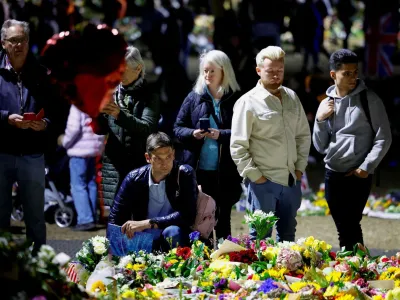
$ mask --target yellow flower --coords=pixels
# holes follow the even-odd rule
[[[292,250],[297,251],[301,253],[304,249],[300,246],[296,244],[292,246],[291,247]]]
[[[344,282],[350,282],[352,280],[351,275],[346,275],[343,279]]]
[[[254,274],[252,280],[260,280],[260,275],[256,274]]]
[[[211,281],[202,281],[204,282],[200,282],[200,286],[204,287],[213,286],[213,282]]]
[[[311,254],[309,250],[307,248],[303,253],[304,257],[307,258],[311,258]]]
[[[124,299],[135,299],[135,292],[131,290],[127,290],[125,291],[121,294],[121,298]]]
[[[97,292],[95,293],[102,292],[106,292],[106,287],[104,283],[100,280],[97,280],[99,281],[94,282],[91,287],[91,292]]]
[[[262,254],[267,260],[272,260],[274,257],[278,255],[280,250],[278,249],[280,248],[272,247],[267,247],[266,250],[263,251]]]
[[[391,290],[386,294],[386,298],[384,299],[389,300],[400,300],[400,288],[396,288],[392,290]]]
[[[395,280],[395,287],[400,287],[400,280]]]
[[[290,289],[291,287],[292,291],[297,292],[304,288],[304,287],[308,286],[312,286],[315,288],[313,289],[319,290],[321,288],[317,283],[311,282],[295,282],[291,284],[290,285]]]
[[[333,271],[325,277],[327,278],[326,279],[330,282],[338,282],[340,279],[342,275],[342,273],[338,271]]]
[[[275,269],[271,269],[267,270],[270,277],[274,279],[283,280],[284,280],[284,275],[287,271],[287,269],[285,268],[281,268],[277,270]]]
[[[146,289],[142,291],[141,294],[142,295],[146,297],[151,297],[153,299],[159,299],[162,295],[161,293],[155,290],[151,289]]]
[[[313,236],[309,236],[311,237],[307,237],[304,243],[306,246],[311,247],[313,245],[314,241],[315,240]]]
[[[173,259],[167,262],[170,262],[168,263],[174,264],[178,262],[178,260],[177,259]]]
[[[372,296],[372,299],[375,300],[383,300],[385,299],[381,296],[383,295],[376,295]]]
[[[325,292],[323,296],[326,297],[333,297],[337,294],[338,290],[338,286],[328,286],[328,287]]]
[[[133,270],[135,271],[139,271],[144,269],[145,268],[145,264],[137,264],[133,265]]]
[[[335,298],[335,300],[353,300],[355,299],[353,295],[347,294],[345,294],[341,296]]]

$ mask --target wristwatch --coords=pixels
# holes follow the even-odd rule
[[[151,226],[151,229],[154,229],[156,224],[157,224],[155,220],[151,219],[150,218],[149,222]]]

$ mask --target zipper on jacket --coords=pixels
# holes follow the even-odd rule
[[[23,110],[24,105],[23,100],[23,90],[22,81],[20,75],[21,74],[17,74],[17,83],[19,95],[20,109],[20,114],[22,115],[24,111]]]

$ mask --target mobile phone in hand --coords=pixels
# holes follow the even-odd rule
[[[200,129],[201,129],[206,132],[210,132],[209,130],[210,126],[210,122],[209,118],[200,118]]]

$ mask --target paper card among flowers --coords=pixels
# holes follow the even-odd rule
[[[219,249],[211,254],[210,258],[212,259],[216,259],[220,256],[227,253],[234,252],[239,252],[243,250],[245,250],[247,249],[239,245],[228,240],[224,240],[224,242],[220,245]]]
[[[150,233],[146,232],[136,232],[131,239],[121,232],[121,226],[116,225],[112,224],[108,224],[107,233],[107,237],[110,243],[110,250],[113,255],[120,256],[124,256],[131,252],[137,252],[141,250],[145,251],[149,253],[152,251],[154,235]]]

